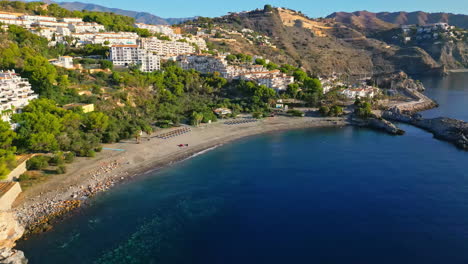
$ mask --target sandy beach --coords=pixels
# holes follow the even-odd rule
[[[134,138],[114,144],[106,144],[103,151],[94,158],[79,158],[72,164],[68,166],[68,173],[61,175],[54,175],[44,182],[33,186],[24,191],[15,202],[14,209],[21,224],[30,228],[48,222],[49,216],[58,214],[78,206],[97,193],[107,190],[118,183],[148,172],[174,163],[187,158],[199,152],[249,136],[275,131],[319,127],[340,127],[349,125],[345,118],[327,118],[309,117],[297,118],[281,116],[277,116],[255,122],[235,125],[229,125],[222,121],[211,124],[204,124],[199,127],[191,127],[191,132],[167,139],[157,138],[158,135],[179,129],[177,128],[159,130],[149,137],[143,136],[139,145]],[[178,144],[186,144],[189,146],[179,147]]]

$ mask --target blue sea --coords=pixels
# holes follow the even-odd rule
[[[311,129],[272,133],[248,138],[218,148],[160,171],[145,175],[132,182],[122,185],[93,199],[91,206],[81,211],[75,216],[59,224],[50,232],[35,236],[18,244],[32,263],[162,263],[229,264],[248,263],[393,264],[437,263],[464,264],[468,262],[468,153],[457,149],[451,144],[434,139],[431,134],[414,127],[401,125],[407,133],[403,136],[392,136],[371,130],[355,128]],[[426,93],[441,104],[441,108],[422,113],[426,116],[442,115],[468,120],[468,74],[454,74],[443,78],[427,78],[422,80],[428,89]]]

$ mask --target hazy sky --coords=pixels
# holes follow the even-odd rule
[[[210,17],[223,15],[231,11],[244,11],[262,7],[266,4],[281,7],[286,7],[301,11],[311,17],[321,17],[326,16],[336,11],[356,11],[360,10],[377,11],[415,11],[438,12],[448,12],[462,14],[468,14],[468,0],[393,0],[389,1],[375,0],[330,0],[326,1],[306,0],[218,0],[110,0],[75,0],[82,2],[98,4],[105,6],[137,11],[146,11],[162,17],[177,17],[208,16]]]

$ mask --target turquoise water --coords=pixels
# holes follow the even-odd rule
[[[158,172],[148,174],[131,183],[122,185],[94,199],[91,206],[72,218],[56,226],[53,231],[19,243],[18,248],[24,250],[31,263],[228,263],[454,263],[468,263],[468,174],[466,164],[468,153],[456,149],[450,144],[433,139],[431,134],[404,124],[405,136],[393,136],[369,130],[349,127],[342,129],[313,129],[274,133],[248,138],[216,149]],[[458,90],[446,89],[447,94]],[[449,111],[442,107],[436,111]]]

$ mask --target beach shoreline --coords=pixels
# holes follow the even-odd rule
[[[89,203],[91,197],[108,190],[117,185],[170,166],[195,156],[200,155],[221,145],[230,144],[237,140],[257,135],[279,131],[313,128],[340,127],[351,125],[345,117],[334,118],[305,117],[301,118],[279,116],[250,123],[235,125],[226,125],[223,121],[194,128],[189,133],[165,140],[157,138],[154,136],[177,128],[158,131],[149,140],[144,136],[140,144],[136,144],[135,140],[127,140],[114,144],[104,145],[105,149],[94,158],[81,158],[69,166],[68,174],[57,175],[24,191],[16,201],[13,209],[19,221],[28,231],[26,235],[33,233],[40,233],[51,229],[53,224],[77,208]],[[187,144],[187,147],[178,147],[179,144]]]

